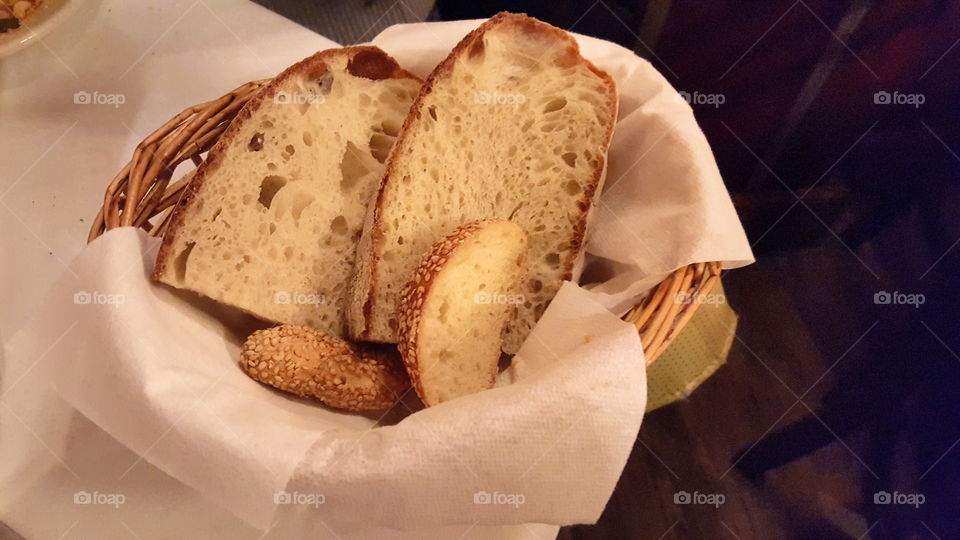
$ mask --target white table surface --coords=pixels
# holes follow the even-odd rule
[[[74,17],[30,48],[0,61],[0,295],[0,336],[6,348],[20,331],[30,332],[29,315],[55,280],[66,274],[66,264],[84,247],[88,229],[101,203],[105,186],[130,156],[136,144],[175,113],[192,104],[216,97],[246,81],[272,76],[299,59],[336,44],[245,0],[213,0],[148,2],[125,0],[87,0]],[[0,520],[26,538],[260,538],[263,534],[138,457],[60,401],[38,369],[4,377],[5,369],[0,371]],[[409,538],[495,538],[554,538],[556,526],[527,525],[509,528],[486,528],[413,534]],[[123,493],[126,501],[119,506],[73,504],[75,492]],[[74,103],[75,92],[123,95],[121,106]],[[339,538],[334,531],[309,531],[309,536]],[[40,358],[38,362],[69,361],[63,358]]]

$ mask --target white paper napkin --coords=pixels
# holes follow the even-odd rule
[[[48,351],[50,340],[23,340],[25,347],[9,352],[13,364],[29,365],[28,359],[47,353],[57,360],[53,376],[63,397],[102,428],[150,462],[262,530],[274,526],[292,532],[333,530],[340,534],[365,528],[410,529],[442,525],[486,525],[532,522],[563,524],[593,522],[598,518],[615,485],[638,431],[646,397],[643,355],[636,330],[608,311],[619,309],[673,268],[694,262],[720,260],[729,268],[753,259],[709,150],[689,108],[648,64],[625,49],[594,39],[579,37],[585,55],[610,73],[621,87],[621,115],[610,156],[607,187],[593,223],[589,251],[615,276],[590,292],[568,283],[560,292],[496,389],[410,414],[396,424],[377,427],[377,417],[342,413],[284,396],[248,379],[236,366],[238,336],[233,326],[208,313],[189,296],[148,282],[157,243],[132,228],[113,231],[89,246],[72,266],[79,279],[64,279],[45,303],[30,331],[42,336],[75,320],[77,325]],[[373,40],[412,70],[424,76],[479,21],[395,26]]]

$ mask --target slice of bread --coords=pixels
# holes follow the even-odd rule
[[[340,337],[346,334],[345,310],[347,289],[352,272],[356,246],[368,207],[384,169],[383,164],[421,83],[380,49],[366,46],[327,50],[306,59],[282,72],[241,110],[195,174],[173,216],[158,255],[153,278],[178,288],[191,290],[270,321],[305,325]]]
[[[414,387],[424,404],[428,406],[493,387],[501,352],[501,338],[506,324],[523,300],[520,287],[524,272],[527,236],[519,226],[509,221],[497,219],[473,222],[459,228],[435,244],[416,269],[413,279],[405,286],[398,314],[399,348]]]
[[[397,401],[410,386],[401,360],[396,350],[391,345],[354,344],[321,333],[303,326],[283,325],[255,332],[248,337],[241,352],[240,367],[253,379],[296,395],[318,399],[329,406],[353,411],[386,409]]]
[[[415,102],[387,164],[386,172],[358,248],[357,273],[352,286],[349,314],[351,335],[357,340],[395,342],[397,325],[396,316],[401,290],[423,254],[447,232],[464,223],[488,217],[508,218],[523,228],[529,236],[529,274],[522,291],[526,298],[505,337],[504,351],[515,353],[563,282],[578,277],[582,264],[584,235],[594,196],[600,192],[606,165],[606,156],[617,113],[616,87],[610,77],[581,56],[574,38],[561,30],[524,15],[500,13],[466,36],[428,78]]]

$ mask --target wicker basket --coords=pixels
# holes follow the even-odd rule
[[[192,171],[175,183],[169,183],[175,170],[183,161],[192,160],[194,167],[202,163],[201,155],[211,148],[238,112],[270,79],[247,83],[217,99],[193,106],[181,112],[155,131],[137,146],[131,160],[114,178],[106,190],[103,205],[95,219],[88,237],[89,243],[105,232],[118,227],[131,226],[143,228],[152,236],[161,236],[166,228],[171,208],[176,205],[183,189],[192,177]],[[638,327],[648,366],[666,349],[690,319],[700,304],[682,300],[708,294],[718,283],[721,265],[717,262],[693,264],[675,271],[646,295],[623,319]]]

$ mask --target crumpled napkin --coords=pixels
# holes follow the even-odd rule
[[[621,93],[621,113],[610,156],[607,184],[591,226],[589,249],[593,264],[608,270],[613,278],[586,289],[566,283],[495,389],[420,411],[408,400],[384,418],[335,411],[273,391],[247,378],[236,366],[243,325],[190,295],[148,282],[158,241],[130,228],[111,231],[88,247],[71,266],[79,280],[64,278],[44,304],[32,329],[41,337],[46,329],[77,325],[51,347],[48,339],[28,339],[21,348],[9,351],[12,363],[44,354],[57,358],[52,376],[61,395],[78,410],[151,463],[261,529],[330,530],[341,534],[362,528],[409,529],[458,524],[591,523],[599,517],[617,481],[639,429],[646,399],[643,353],[636,329],[614,315],[671,270],[693,262],[720,260],[729,268],[752,261],[752,255],[710,152],[688,106],[651,66],[624,48],[578,35],[584,54],[615,78]],[[478,21],[394,26],[373,40],[411,70],[424,76]]]

